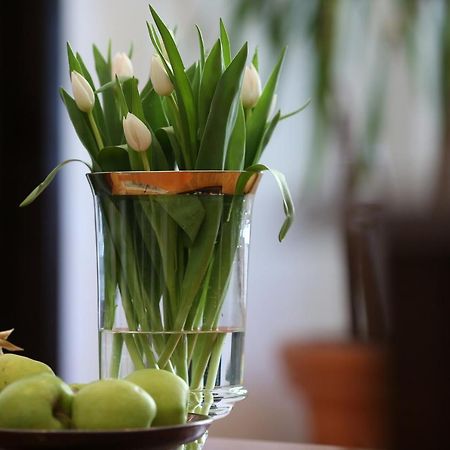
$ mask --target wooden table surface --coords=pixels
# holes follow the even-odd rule
[[[209,437],[207,440],[203,450],[346,450],[345,448],[339,447],[322,446],[309,444],[285,443],[270,441],[236,439],[216,438]]]

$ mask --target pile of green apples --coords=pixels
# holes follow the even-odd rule
[[[178,425],[186,422],[189,387],[183,379],[168,371],[156,369],[140,369],[130,374],[124,379],[108,379],[96,380],[90,383],[69,385],[59,378],[49,366],[39,361],[15,354],[0,354],[0,428],[53,430],[64,429],[99,430],[123,429]]]

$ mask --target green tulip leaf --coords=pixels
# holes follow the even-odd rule
[[[53,180],[61,168],[68,164],[72,162],[80,162],[88,167],[89,170],[92,171],[92,168],[85,162],[81,160],[77,159],[69,159],[57,165],[38,186],[23,200],[19,206],[22,207],[26,206],[32,203],[37,197],[41,195],[50,184]]]
[[[127,105],[129,113],[130,112],[136,116],[145,123],[146,120],[143,108],[141,99],[138,88],[138,80],[133,77],[129,78],[122,83],[122,89]]]
[[[104,93],[108,91],[112,91],[116,84],[116,82],[115,80],[111,80],[103,84],[98,88],[96,89],[95,93],[99,94],[100,93]]]
[[[252,63],[256,70],[259,71],[259,59],[258,48],[256,47],[254,51],[254,53],[252,59]]]
[[[69,66],[69,76],[71,76],[72,71],[75,71],[81,74],[82,74],[82,69],[80,64],[73,51],[69,42],[67,42],[66,45],[68,62]]]
[[[82,59],[80,55],[74,53],[69,43],[67,43],[67,51],[70,73],[71,76],[72,71],[76,71],[84,77],[94,91],[95,93],[95,87],[91,76]],[[101,106],[98,98],[95,94],[95,102],[94,107],[92,112],[97,125],[103,138],[105,136],[105,125]]]
[[[281,113],[279,110],[274,116],[268,123],[265,128],[263,136],[261,140],[253,162],[251,163],[255,164],[259,161],[265,148],[270,140],[274,130],[279,122],[281,117]]]
[[[205,64],[200,84],[200,88],[198,104],[198,108],[199,136],[202,136],[205,128],[213,97],[219,80],[222,74],[222,62],[221,45],[220,40],[217,40],[208,55]]]
[[[103,108],[107,132],[110,144],[117,144],[124,141],[120,118],[120,113],[118,110],[114,92],[115,80],[111,80],[111,63],[109,59],[105,59],[97,47],[94,44],[93,49],[94,61],[97,74],[100,83],[102,86],[95,91],[102,94]]]
[[[181,119],[188,132],[186,137],[188,138],[189,151],[192,157],[196,155],[197,139],[197,115],[195,105],[195,101],[192,87],[186,74],[184,64],[172,35],[167,27],[153,8],[150,5],[150,11],[161,36],[165,48],[173,71],[174,79],[174,85],[177,96]]]
[[[196,25],[196,27],[198,38],[200,55],[199,64],[202,71],[205,65],[205,58],[206,60],[205,53],[205,47],[202,32],[198,25]]]
[[[172,169],[176,161],[178,165],[183,159],[179,143],[178,142],[173,127],[164,127],[156,130],[156,135],[161,144],[163,150],[167,160],[171,163]],[[185,170],[183,164],[179,169],[181,170]]]
[[[127,171],[131,170],[128,153],[125,146],[111,146],[109,147],[104,147],[100,152],[98,156],[98,162],[102,168],[103,171],[113,172],[114,171]]]
[[[232,104],[238,92],[247,56],[247,42],[241,49],[222,75],[217,85],[212,102],[205,129],[202,138],[196,164],[196,169],[222,170],[224,162],[224,148],[228,121]]]
[[[220,40],[222,45],[222,49],[223,59],[225,67],[229,67],[227,66],[231,63],[232,57],[231,48],[229,36],[224,23],[222,19],[220,19]]]
[[[169,163],[169,161],[162,146],[153,130],[149,127],[152,133],[152,143],[147,152],[147,157],[150,162],[150,166],[151,170],[162,171],[166,171],[173,170],[173,165]]]
[[[285,176],[277,170],[273,169],[261,164],[257,164],[246,168],[246,171],[241,174],[236,185],[236,195],[242,195],[247,183],[253,174],[264,171],[269,171],[273,176],[278,186],[282,196],[285,219],[279,232],[279,241],[281,242],[284,238],[293,222],[295,214],[295,209]]]
[[[269,115],[273,97],[276,89],[282,64],[284,59],[286,49],[283,49],[280,57],[269,78],[257,103],[253,109],[247,121],[246,153],[245,160],[245,167],[247,167],[258,162],[255,158],[256,158],[259,147],[264,134],[267,120]]]
[[[123,90],[122,85],[118,77],[116,75],[115,80],[116,87],[117,101],[118,105],[121,119],[127,115],[130,110]]]
[[[164,59],[163,54],[162,44],[156,31],[154,26],[151,23],[150,25],[147,21],[147,27],[150,38],[154,46],[155,51]],[[171,69],[168,73],[173,75]]]
[[[202,203],[198,197],[187,194],[185,195],[163,196],[156,196],[155,199],[180,227],[186,234],[192,243],[195,240],[205,216],[205,209]]]
[[[79,110],[74,100],[64,89],[60,89],[60,94],[65,105],[74,128],[81,142],[88,151],[91,157],[95,171],[96,165],[95,161],[98,153],[98,147],[95,138],[93,134],[86,114]]]
[[[91,87],[94,92],[95,100],[94,106],[92,112],[93,116],[102,138],[103,142],[109,143],[111,141],[107,132],[105,120],[101,103],[100,102],[98,96],[95,92],[96,88],[91,75],[84,62],[80,54],[77,52],[76,57],[82,70],[81,75],[87,80]]]
[[[284,120],[293,116],[301,112],[307,108],[310,104],[311,103],[311,99],[308,99],[302,106],[295,110],[284,115],[281,115],[280,117],[280,121]]]
[[[241,102],[239,102],[235,123],[229,140],[225,163],[225,170],[242,170],[244,165],[245,157],[246,130],[245,127],[245,113]]]
[[[146,83],[140,94],[141,98],[142,99],[143,99],[150,94],[150,93],[153,89],[153,86],[150,78],[149,78]]]
[[[156,130],[160,128],[169,126],[169,123],[165,113],[161,99],[161,97],[151,88],[145,96],[141,94],[141,98],[142,106],[145,118],[147,123],[151,124],[152,128]]]

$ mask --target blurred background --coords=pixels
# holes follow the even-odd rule
[[[286,354],[297,343],[355,343],[383,349],[393,325],[388,301],[389,287],[382,269],[383,247],[378,243],[382,212],[426,211],[427,217],[438,217],[450,204],[450,6],[447,0],[195,0],[173,1],[153,0],[153,5],[170,26],[177,26],[177,39],[186,63],[197,57],[196,23],[203,31],[206,43],[211,44],[218,32],[219,16],[228,24],[234,50],[247,39],[251,50],[259,46],[261,78],[265,81],[283,46],[289,46],[277,94],[283,113],[295,109],[311,98],[310,107],[280,125],[262,159],[264,163],[285,173],[296,205],[297,219],[283,244],[277,241],[277,231],[284,217],[276,183],[265,175],[255,201],[249,275],[245,381],[250,396],[237,405],[230,416],[214,425],[211,435],[303,442],[314,438],[308,391],[297,392]],[[93,204],[83,164],[66,167],[48,191],[36,202],[23,210],[17,205],[57,162],[70,158],[87,159],[60,100],[57,88],[70,86],[65,50],[67,40],[80,53],[89,67],[93,68],[92,43],[105,51],[111,38],[113,53],[134,47],[133,64],[141,84],[147,80],[152,49],[144,20],[150,20],[147,0],[36,0],[31,3],[17,2],[1,17],[2,89],[0,156],[0,196],[3,207],[0,242],[3,259],[0,329],[15,327],[15,342],[25,348],[27,355],[49,362],[63,378],[74,383],[88,381],[98,376],[95,242]]]

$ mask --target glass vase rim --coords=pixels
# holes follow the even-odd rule
[[[167,195],[197,193],[235,195],[237,182],[242,173],[249,173],[244,170],[172,170],[170,171],[117,171],[91,172],[86,174],[94,194],[101,192],[111,195],[127,195],[132,196],[147,195]],[[249,194],[255,192],[262,176],[261,172],[255,172],[250,175],[242,194]]]

